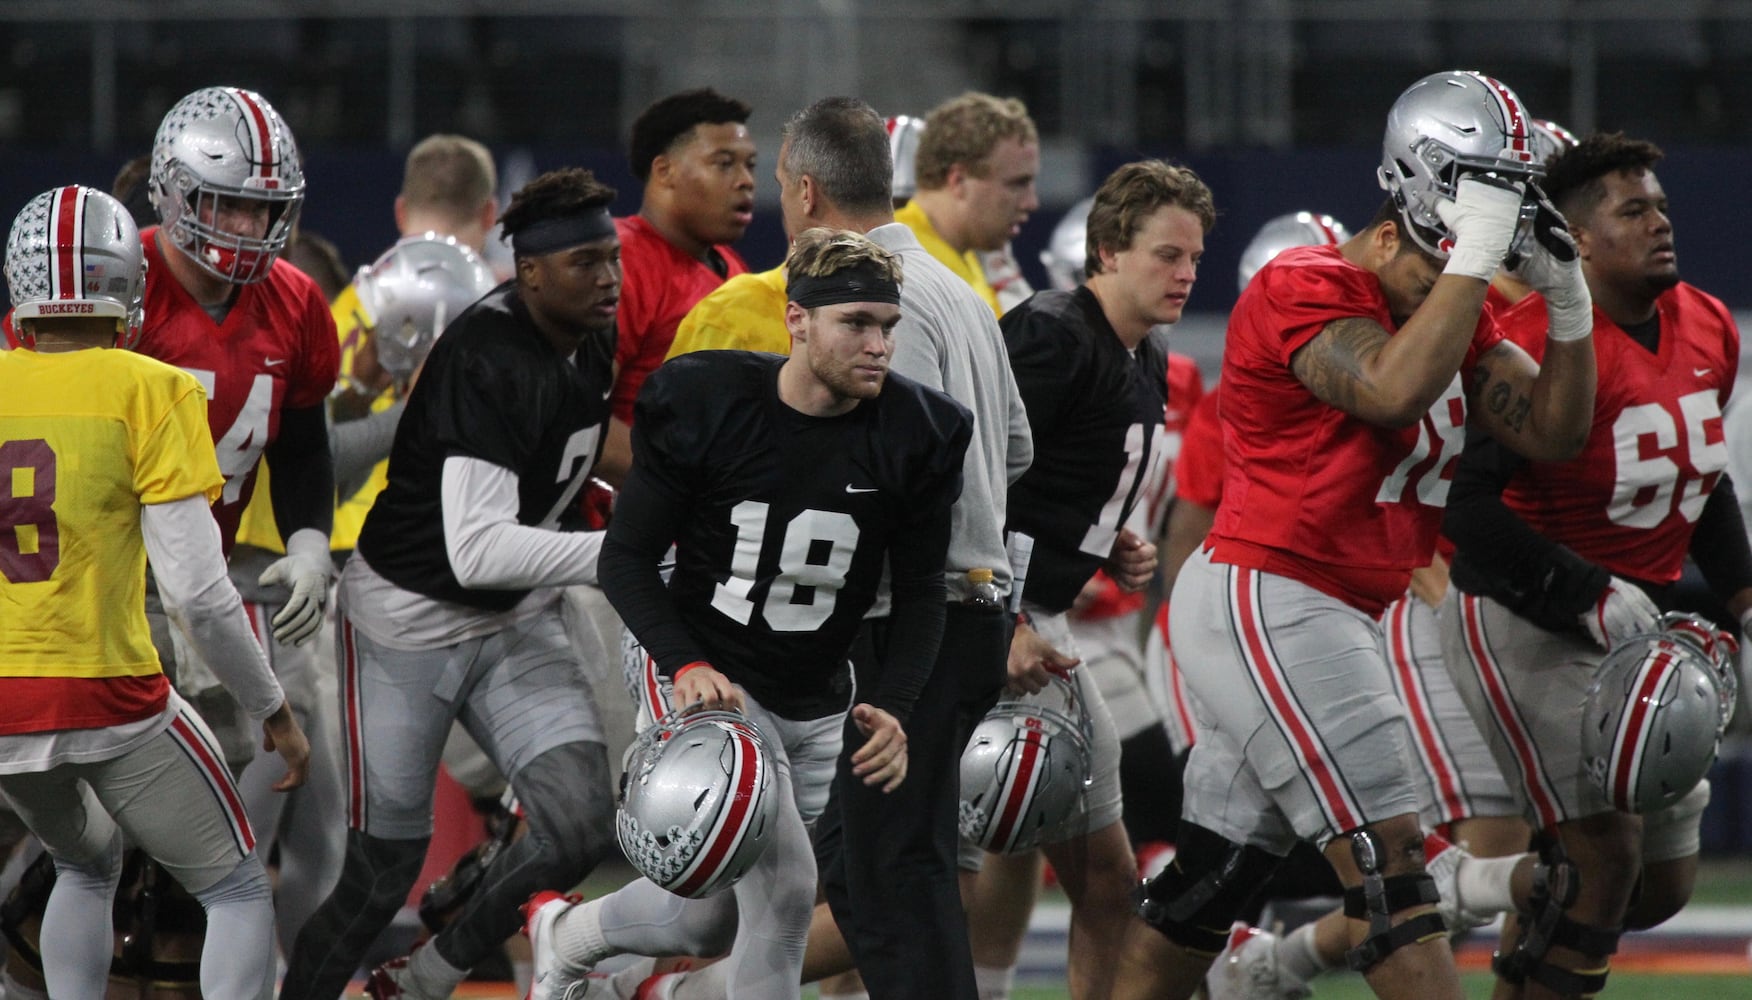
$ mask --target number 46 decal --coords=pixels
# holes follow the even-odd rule
[[[805,509],[787,523],[779,558],[779,572],[772,580],[759,610],[769,627],[775,631],[806,631],[818,628],[832,615],[836,600],[852,561],[859,536],[858,525],[848,513]],[[757,605],[749,596],[758,579],[759,563],[769,515],[768,503],[746,499],[732,508],[731,519],[737,530],[730,575],[715,586],[711,606],[741,624],[749,625]],[[809,559],[818,542],[828,546],[822,562]],[[805,601],[797,602],[800,588],[807,588]]]

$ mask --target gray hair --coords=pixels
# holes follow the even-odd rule
[[[782,128],[786,146],[780,166],[792,179],[807,175],[814,179],[824,196],[843,212],[858,213],[890,208],[893,167],[884,120],[864,101],[847,97],[823,98],[792,116]]]

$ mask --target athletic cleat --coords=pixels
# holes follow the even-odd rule
[[[1449,935],[1454,936],[1490,924],[1496,918],[1496,914],[1481,914],[1465,909],[1460,901],[1458,889],[1458,875],[1461,862],[1469,856],[1464,850],[1433,831],[1425,836],[1425,871],[1434,879],[1440,896],[1436,909],[1446,924]]]
[[[1206,986],[1210,1000],[1305,1000],[1313,995],[1311,988],[1279,967],[1276,954],[1277,935],[1237,922],[1232,929],[1227,946],[1216,958],[1206,976]]]
[[[524,933],[530,942],[532,967],[531,987],[524,1000],[579,1000],[587,994],[588,988],[584,974],[574,974],[563,967],[555,951],[552,936],[553,926],[559,915],[583,900],[577,894],[565,895],[549,890],[536,893],[522,908],[526,918]]]

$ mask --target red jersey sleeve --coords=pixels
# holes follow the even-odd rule
[[[1180,453],[1176,462],[1177,495],[1186,500],[1214,510],[1221,500],[1224,468],[1221,426],[1217,406],[1221,388],[1219,382],[1193,409],[1183,431]]]

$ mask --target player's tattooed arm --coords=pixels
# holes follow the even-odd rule
[[[1301,383],[1322,402],[1365,419],[1370,419],[1369,404],[1378,393],[1367,374],[1370,364],[1388,342],[1389,334],[1378,322],[1362,317],[1335,319],[1291,357],[1291,371]]]
[[[1593,398],[1592,344],[1583,340],[1578,346],[1550,344],[1544,371],[1520,346],[1505,340],[1483,354],[1471,374],[1467,388],[1469,410],[1474,421],[1505,446],[1525,458],[1538,461],[1562,461],[1574,456],[1585,442],[1591,425]],[[1573,360],[1556,362],[1549,352],[1558,349],[1588,352],[1585,366]]]
[[[1528,415],[1532,409],[1531,378],[1516,379],[1513,367],[1492,351],[1482,358],[1473,371],[1469,391],[1471,404],[1484,420],[1494,419],[1511,434],[1520,434],[1525,431]]]

